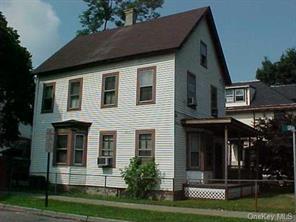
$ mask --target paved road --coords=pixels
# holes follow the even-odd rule
[[[23,212],[13,211],[0,209],[0,222],[78,222],[78,220],[60,219],[38,215],[31,214]]]

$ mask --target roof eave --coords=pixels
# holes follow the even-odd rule
[[[99,65],[111,63],[128,60],[138,58],[148,57],[150,56],[163,55],[173,53],[175,52],[177,48],[171,48],[169,49],[168,49],[153,51],[146,53],[135,54],[133,55],[115,58],[109,59],[93,62],[82,64],[74,66],[65,67],[51,70],[41,71],[37,71],[33,70],[33,73],[39,76],[44,76],[50,74],[58,73],[62,73],[72,71],[79,70],[77,69],[91,68],[96,66]]]

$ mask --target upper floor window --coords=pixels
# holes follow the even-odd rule
[[[234,102],[234,89],[227,89],[226,92],[226,101],[227,103]]]
[[[229,103],[236,102],[240,102],[245,101],[245,89],[227,89],[226,92],[226,102]]]
[[[104,74],[102,77],[102,91],[101,106],[102,108],[109,107],[116,107],[118,102],[118,83],[119,73],[111,73],[109,74]]]
[[[108,157],[112,158],[111,164],[113,168],[115,168],[116,156],[116,131],[101,131],[100,134],[100,143],[99,156],[100,158],[104,157]]]
[[[208,65],[207,58],[207,45],[202,41],[200,41],[200,63],[203,67],[207,68],[207,63]]]
[[[55,87],[55,83],[47,83],[43,85],[43,90],[42,105],[41,112],[44,113],[49,113],[53,112],[54,104]]]
[[[83,79],[81,78],[77,79],[74,79],[69,81],[68,102],[68,110],[79,110],[81,109],[82,95],[82,89]]]
[[[193,74],[189,72],[187,72],[187,105],[192,108],[195,109],[197,104],[196,99],[196,76]]]
[[[154,158],[155,142],[155,130],[137,130],[136,133],[136,156],[141,157],[139,158],[146,160],[144,159],[150,160]]]
[[[236,89],[235,92],[235,101],[245,101],[245,90],[243,89]]]
[[[137,74],[137,103],[138,105],[143,104],[148,104],[155,103],[156,97],[156,67],[154,66],[155,67],[139,68]]]
[[[218,115],[218,101],[217,88],[213,86],[211,86],[211,114],[213,117],[217,117]]]

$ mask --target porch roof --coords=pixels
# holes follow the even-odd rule
[[[183,126],[193,128],[198,128],[208,130],[213,132],[218,135],[224,135],[224,131],[226,127],[231,138],[232,137],[250,137],[255,136],[257,135],[257,131],[252,127],[241,122],[231,117],[220,117],[216,118],[187,118],[182,120],[182,122]]]

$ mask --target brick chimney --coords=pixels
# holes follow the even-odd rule
[[[125,22],[124,26],[128,26],[132,25],[136,23],[136,14],[133,8],[129,8],[131,9],[127,9],[124,11],[125,15]]]

